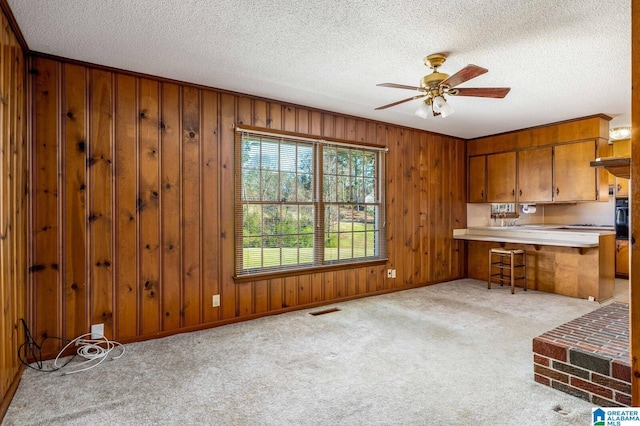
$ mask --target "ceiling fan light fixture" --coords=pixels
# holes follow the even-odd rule
[[[433,108],[434,112],[439,113],[444,118],[453,113],[454,109],[446,101],[443,96],[437,95],[439,96],[434,97],[433,102]]]
[[[415,116],[416,115],[421,118],[426,119],[427,119],[430,113],[431,113],[431,109],[429,105],[428,105],[426,101],[422,102],[418,108],[415,112]]]
[[[616,140],[627,139],[631,137],[631,126],[620,126],[622,127],[617,127],[610,129],[609,134],[610,139],[612,140]]]

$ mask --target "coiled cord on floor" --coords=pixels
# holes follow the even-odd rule
[[[68,370],[62,373],[66,375],[86,371],[98,366],[109,357],[112,351],[117,348],[121,351],[115,356],[111,355],[112,360],[118,359],[125,353],[125,347],[121,343],[110,340],[103,336],[97,339],[86,339],[93,333],[86,333],[77,337],[71,341],[59,352],[54,361],[54,367],[58,369],[70,364],[66,363],[58,367],[58,362],[60,358],[71,345],[79,346],[75,353],[86,360],[72,366],[73,370]]]
[[[24,319],[21,319],[25,333],[25,342],[18,349],[18,356],[21,362],[27,367],[40,372],[55,372],[67,366],[71,366],[72,370],[66,370],[63,374],[72,374],[88,370],[99,365],[105,360],[109,358],[113,360],[119,359],[125,353],[125,347],[121,343],[109,340],[103,336],[97,339],[89,339],[92,333],[86,333],[71,340],[54,337],[44,337],[39,345],[34,339]],[[46,339],[53,339],[68,342],[57,355],[53,363],[54,367],[49,369],[45,369],[42,357],[42,347]],[[78,346],[76,353],[63,363],[59,364],[63,355],[72,345]],[[79,363],[71,365],[70,364],[78,355],[86,360]],[[27,362],[28,356],[34,361],[35,366]],[[119,350],[119,353],[111,354],[115,350]]]

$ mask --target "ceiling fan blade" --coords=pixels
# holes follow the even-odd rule
[[[489,70],[472,64],[470,64],[465,67],[456,73],[446,79],[439,84],[441,85],[445,85],[451,88],[485,73]]]
[[[377,84],[377,86],[384,87],[396,88],[414,90],[423,90],[421,87],[404,85],[392,83],[384,83],[380,84]]]
[[[421,98],[427,96],[426,94],[423,94],[415,96],[405,99],[386,105],[376,108],[375,109],[375,110],[379,110],[388,108],[394,106],[413,100]]]
[[[456,94],[451,93],[452,96],[469,96],[476,97],[499,98],[504,98],[509,92],[511,88],[459,88],[452,91]]]

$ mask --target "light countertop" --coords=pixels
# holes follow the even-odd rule
[[[456,239],[482,241],[504,242],[525,244],[576,247],[598,247],[600,236],[609,235],[615,235],[613,228],[603,227],[591,227],[560,225],[517,225],[515,226],[493,227],[470,227],[466,229],[453,229],[453,237]]]

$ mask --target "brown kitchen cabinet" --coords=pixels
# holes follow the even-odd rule
[[[486,194],[486,156],[484,155],[479,156],[469,157],[469,169],[468,187],[469,201],[471,203],[484,203],[487,201]]]
[[[615,273],[617,277],[621,277],[628,278],[629,274],[629,244],[628,240],[616,240],[616,244],[615,263],[616,264]]]
[[[614,185],[615,193],[615,197],[628,197],[629,195],[629,179],[621,178],[616,176],[615,181],[615,187]]]
[[[490,203],[494,203],[515,202],[516,198],[516,151],[508,152],[486,155],[487,181],[486,201]]]
[[[589,141],[554,146],[554,164],[553,169],[555,177],[554,201],[560,202],[581,201],[594,201],[598,199],[598,169],[590,167],[590,162],[597,158],[597,146],[595,141]]]
[[[549,202],[553,201],[553,181],[551,172],[553,165],[553,147],[540,148],[518,151],[518,200],[520,203],[535,202]]]

